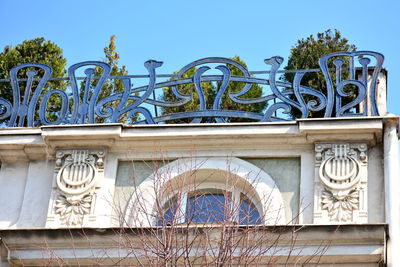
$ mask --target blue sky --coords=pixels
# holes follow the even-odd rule
[[[120,63],[126,65],[130,74],[146,74],[142,63],[149,59],[165,61],[159,73],[168,73],[177,70],[191,61],[204,57],[214,56],[231,57],[238,54],[246,62],[250,70],[267,70],[262,60],[277,54],[287,59],[291,47],[295,44],[297,39],[321,32],[329,28],[337,29],[361,50],[371,50],[385,54],[384,66],[388,71],[388,101],[389,112],[400,114],[400,62],[399,58],[400,42],[400,1],[372,1],[368,0],[338,1],[309,0],[297,1],[227,1],[223,0],[183,1],[101,1],[74,1],[20,1],[0,0],[2,33],[0,43],[1,50],[5,45],[16,45],[24,40],[42,36],[56,43],[63,49],[69,65],[81,61],[103,59],[103,47],[107,45],[110,35],[115,34],[117,38],[117,49],[121,57]]]

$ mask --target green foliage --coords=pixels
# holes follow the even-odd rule
[[[189,95],[193,95],[192,99],[187,103],[183,105],[174,107],[162,107],[162,114],[169,114],[182,112],[189,111],[195,111],[199,109],[199,95],[195,92],[195,88],[193,83],[189,83],[177,86],[178,90],[181,94]],[[213,86],[211,82],[201,82],[202,87],[207,108],[211,108],[213,99],[215,98],[216,93]],[[163,87],[163,94],[161,100],[168,102],[176,103],[183,100],[179,100],[173,92],[171,87]],[[181,79],[189,78],[193,78],[196,68],[191,68],[186,72],[182,75]],[[169,121],[169,123],[188,123],[193,119],[178,119],[176,120]],[[170,79],[173,80],[173,78]]]
[[[9,78],[9,71],[16,66],[25,63],[38,63],[45,64],[53,68],[53,77],[64,77],[66,73],[66,60],[63,55],[63,50],[54,43],[50,41],[46,41],[42,36],[31,40],[26,40],[21,44],[14,46],[6,46],[0,54],[0,79]],[[2,82],[0,85],[0,96],[12,102],[12,90],[10,82]],[[44,89],[43,93],[54,89],[58,89],[62,90],[66,88],[67,84],[65,81],[49,81]],[[48,106],[50,112],[55,112],[59,110],[60,106],[60,99],[54,96],[50,100]],[[27,69],[19,71],[18,78],[27,78],[26,74]],[[56,119],[56,114],[52,113],[47,115],[50,120]],[[21,84],[21,102],[23,97],[25,86]],[[44,74],[43,71],[39,71],[37,77],[40,77]],[[37,85],[39,82],[33,82],[33,91]]]
[[[356,46],[352,44],[349,44],[347,39],[341,36],[341,33],[337,30],[328,29],[324,32],[317,34],[316,38],[312,35],[311,35],[305,39],[298,40],[296,45],[291,48],[291,53],[289,57],[287,65],[285,68],[286,70],[307,69],[312,69],[319,68],[318,59],[325,55],[336,52],[351,52],[356,50]],[[326,95],[326,82],[321,72],[315,72],[311,73],[306,73],[302,79],[301,84],[321,91]],[[294,73],[285,73],[283,79],[287,81],[292,82],[294,78]],[[309,113],[309,117],[323,117],[323,111]],[[292,109],[292,115],[297,117],[300,111]],[[306,101],[312,100],[313,98],[304,95]],[[330,62],[327,66],[332,69],[335,66]],[[347,63],[347,59],[343,58]]]
[[[126,75],[129,73],[126,69],[125,65],[119,67],[119,58],[120,58],[119,54],[116,50],[116,46],[115,35],[111,35],[108,46],[104,47],[104,53],[105,57],[103,61],[111,66],[111,71],[110,76],[117,76]],[[107,79],[103,85],[98,99],[100,100],[115,93],[119,93],[125,90],[121,79]],[[99,77],[102,73],[102,69],[96,66],[95,76]],[[116,107],[119,102],[115,102],[107,106],[111,106]],[[98,118],[97,120],[99,123],[104,122],[104,118]],[[119,120],[123,122],[128,118],[124,117]],[[92,85],[94,85],[98,82],[95,80]],[[132,119],[133,121],[136,119]]]
[[[229,92],[240,92],[246,84],[242,82],[233,82],[231,81],[227,87],[227,89],[222,98],[221,110],[237,110],[257,113],[262,112],[266,104],[267,103],[247,104],[238,104],[231,100],[229,96]],[[176,86],[181,94],[193,95],[192,100],[184,105],[176,107],[164,107],[162,110],[162,114],[169,114],[181,112],[194,111],[199,110],[199,97],[195,90],[193,82],[188,84],[180,85]],[[217,91],[221,83],[201,82],[207,109],[212,109],[213,104]],[[262,94],[262,87],[256,84],[253,84],[248,92],[240,97],[244,99],[251,99],[260,97]],[[178,100],[170,87],[165,87],[163,90],[162,100],[170,102],[177,103]],[[232,76],[243,76],[243,72],[238,68],[232,65],[228,65]],[[192,78],[196,70],[196,69],[192,68],[185,73],[181,78]],[[188,119],[181,119],[170,121],[168,123],[189,123],[193,118]],[[230,122],[252,121],[250,119],[232,118],[228,118],[229,123]],[[239,56],[236,56],[231,59],[246,67],[245,62],[241,60]],[[203,122],[212,122],[214,118],[203,119]]]
[[[259,113],[263,111],[267,103],[263,102],[254,104],[241,104],[235,103],[226,92],[223,97],[222,104],[222,109],[227,110],[237,110],[249,112]],[[239,98],[245,99],[249,99],[258,98],[262,96],[262,87],[256,84],[252,84],[250,89],[247,93]],[[227,92],[237,92],[241,91],[244,87],[246,83],[240,82],[230,82],[227,88]],[[228,64],[232,76],[242,76],[244,75],[242,71],[236,67]],[[234,56],[236,57],[230,58],[234,61],[237,62],[247,68],[246,62],[242,61],[239,56]],[[249,119],[232,118],[229,122],[236,122],[249,121]]]
[[[129,73],[126,69],[125,65],[119,67],[119,60],[120,56],[116,49],[115,35],[111,35],[108,46],[104,47],[104,51],[105,57],[103,61],[111,66],[111,71],[110,75],[113,76],[127,75]],[[123,84],[121,79],[108,79],[103,86],[100,94],[99,99],[101,99],[113,93],[118,93],[124,90]],[[98,67],[96,70],[95,76],[100,76],[102,71]]]
[[[31,40],[26,40],[21,44],[14,46],[6,46],[0,54],[0,79],[9,78],[9,72],[11,68],[24,63],[39,63],[48,65],[53,68],[53,77],[64,77],[66,72],[66,59],[64,58],[62,49],[54,43],[50,41],[46,41],[42,36]],[[12,100],[12,92],[10,83],[0,83],[0,95],[4,98],[10,101]],[[52,81],[48,83],[48,87],[52,89],[61,89],[65,88],[65,83],[62,81]],[[19,78],[26,78],[26,72],[21,71],[19,74]],[[43,73],[39,73],[38,75],[43,75]]]

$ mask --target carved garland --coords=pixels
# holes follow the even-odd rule
[[[315,184],[315,199],[314,222],[317,223],[342,222],[367,222],[367,153],[367,144],[363,143],[340,143],[324,144],[318,143],[315,147],[316,156],[315,157],[315,171],[316,175]]]
[[[83,224],[86,217],[92,215],[92,211],[95,201],[96,185],[98,181],[103,174],[104,162],[104,150],[60,150],[56,153],[55,182],[53,190],[52,202],[49,209],[48,223],[54,222],[57,226],[56,220],[60,225],[75,226],[79,226]]]

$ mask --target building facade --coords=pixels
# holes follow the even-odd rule
[[[399,117],[386,113],[386,81],[380,70],[384,59],[379,53],[363,52],[329,54],[319,61],[327,83],[327,90],[324,94],[300,84],[305,70],[297,72],[293,83],[277,82],[275,78],[282,61],[276,57],[266,60],[270,68],[267,79],[258,78],[238,63],[219,58],[203,59],[187,65],[170,80],[158,83],[155,71],[162,63],[154,61],[146,62],[148,85],[131,89],[130,78],[120,77],[127,90],[101,99],[97,96],[108,77],[109,65],[96,62],[78,63],[69,69],[71,91],[45,91],[43,84],[51,77],[48,67],[41,65],[21,65],[10,72],[13,93],[21,91],[18,70],[29,67],[43,68],[45,74],[35,87],[26,85],[25,90],[32,93],[11,102],[2,98],[4,126],[0,131],[0,213],[1,265],[67,265],[204,266],[208,265],[269,266],[398,266],[399,258],[394,253],[399,246],[400,231],[397,135]],[[165,90],[169,85],[182,105],[186,103],[197,93],[198,110],[166,114],[166,107],[172,106],[150,95],[157,90]],[[228,83],[241,82],[242,91],[229,93],[232,101],[245,105],[267,102],[260,113],[246,110],[231,111],[223,108],[224,94],[228,96]],[[91,65],[99,66],[105,69],[96,84],[92,71],[86,72],[86,84],[79,88],[74,70]],[[327,63],[334,59],[337,77],[347,62],[343,57],[357,60],[360,67],[350,64],[348,77],[340,76],[333,82]],[[250,100],[243,97],[253,84],[267,86],[272,93]],[[51,97],[57,94],[61,102],[55,118],[51,118],[47,105]],[[205,81],[217,87],[213,102],[208,104],[204,93]],[[220,74],[205,74],[210,68],[202,65],[217,63]],[[191,96],[182,92],[182,84],[191,84],[194,89]],[[349,100],[346,89],[348,85],[356,87],[356,96]],[[241,69],[243,76],[232,76],[228,66]],[[310,118],[310,113],[319,111],[326,112],[323,118]],[[185,118],[193,123],[167,124]],[[183,74],[196,67],[193,77],[188,78]],[[295,120],[291,107],[300,113]],[[150,110],[150,104],[164,108]],[[375,65],[369,68],[371,59]]]

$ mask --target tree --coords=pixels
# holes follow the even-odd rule
[[[141,266],[271,266],[307,263],[313,260],[323,254],[326,247],[325,241],[321,241],[321,247],[315,254],[297,261],[291,259],[306,247],[302,244],[297,244],[297,234],[294,227],[285,232],[277,225],[280,212],[272,204],[273,195],[269,194],[258,197],[253,189],[259,187],[262,177],[257,177],[248,184],[243,184],[238,176],[232,173],[231,162],[227,158],[226,165],[227,171],[209,169],[205,171],[198,168],[206,162],[192,158],[181,158],[176,161],[178,170],[185,170],[184,174],[176,176],[176,168],[166,167],[165,162],[144,162],[154,172],[150,180],[141,181],[140,174],[132,171],[133,191],[122,191],[115,206],[116,219],[121,227],[117,247],[123,248],[128,257],[118,259],[118,264]],[[287,249],[283,249],[281,244],[291,244]],[[278,256],[282,252],[287,253],[287,257]]]
[[[305,39],[303,38],[297,41],[296,45],[291,48],[291,52],[285,70],[312,69],[319,68],[318,59],[325,55],[336,52],[351,52],[356,50],[356,46],[353,44],[349,44],[349,41],[341,35],[340,31],[328,29],[325,32],[317,33],[316,39],[313,35],[311,35]],[[325,95],[326,91],[326,83],[322,73],[320,72],[307,72],[304,76],[300,84],[322,91]],[[294,73],[285,73],[283,79],[289,82],[292,82],[294,78]],[[317,112],[312,112],[308,117],[323,117],[323,111],[319,111]],[[299,114],[299,111],[292,109],[292,113],[296,118]],[[306,101],[314,99],[308,96],[304,96]],[[330,68],[334,66],[331,62]]]
[[[116,49],[115,35],[111,35],[108,46],[104,47],[104,51],[105,57],[103,61],[111,66],[111,71],[110,75],[113,76],[127,75],[128,73],[125,65],[119,66],[119,60],[120,56]],[[108,80],[103,86],[99,99],[101,99],[113,93],[118,93],[123,91],[124,87],[121,79],[114,79],[112,80]],[[100,71],[98,68],[96,71],[96,76],[98,76]]]
[[[258,113],[262,112],[266,105],[266,102],[262,102],[253,104],[240,104],[235,102],[230,98],[228,94],[224,94],[222,104],[222,109],[233,110],[238,110],[242,111]],[[262,87],[256,84],[252,84],[250,90],[240,98],[246,99],[250,99],[257,98],[262,96]],[[242,90],[246,83],[240,82],[230,82],[227,88],[227,92],[238,92]],[[242,71],[238,68],[232,65],[228,65],[232,76],[240,76],[244,75]],[[231,58],[231,59],[237,62],[247,68],[247,64],[238,56]],[[229,122],[236,122],[249,121],[248,119],[232,118]]]
[[[281,233],[262,231],[263,227],[259,218],[253,218],[255,213],[259,216],[264,217],[255,210],[254,206],[247,210],[243,208],[245,203],[243,199],[234,203],[231,190],[238,183],[234,177],[227,176],[222,183],[227,187],[221,190],[216,189],[212,190],[208,189],[199,190],[203,182],[198,181],[190,175],[166,186],[165,178],[157,176],[154,180],[153,200],[155,204],[155,214],[148,209],[145,201],[149,201],[148,197],[144,199],[140,191],[136,191],[132,194],[138,209],[131,216],[140,216],[145,224],[155,219],[158,227],[131,227],[124,229],[127,233],[134,231],[135,241],[127,234],[121,235],[126,238],[123,242],[124,246],[138,261],[138,266],[193,266],[197,264],[204,266],[260,265],[264,255],[268,253],[274,254],[274,245],[282,239]],[[263,263],[267,266],[273,266],[276,260],[273,256]],[[175,196],[165,203],[164,199],[167,194]],[[235,218],[240,214],[246,214],[242,218]],[[134,246],[142,248],[138,251]],[[133,217],[134,222],[139,220]],[[193,175],[197,170],[193,170]],[[246,191],[246,195],[251,193]]]
[[[63,55],[63,50],[53,42],[47,41],[42,36],[31,40],[26,40],[21,44],[14,46],[6,46],[0,54],[0,79],[9,79],[9,71],[16,66],[25,63],[39,63],[49,65],[53,70],[53,77],[64,77],[66,72],[66,60]],[[12,102],[12,91],[10,83],[0,83],[0,96]],[[62,81],[52,81],[47,83],[48,87],[54,89],[61,89],[65,87],[65,83]],[[19,78],[26,78],[26,71],[19,73]]]
[[[37,243],[37,247],[43,247],[43,266],[63,265],[164,266],[307,266],[312,264],[319,267],[319,261],[330,244],[329,240],[313,241],[311,245],[299,233],[305,225],[284,225],[285,220],[279,219],[284,212],[282,204],[276,202],[276,191],[272,185],[270,192],[260,188],[264,183],[263,179],[264,175],[256,172],[251,175],[242,169],[242,178],[237,175],[238,169],[228,157],[225,162],[220,159],[217,169],[214,164],[205,166],[207,159],[197,158],[193,153],[191,157],[178,158],[169,164],[172,160],[163,158],[153,161],[132,161],[132,172],[124,172],[125,179],[131,179],[130,185],[115,192],[111,205],[114,209],[111,219],[115,228],[96,230],[96,236],[86,234],[91,230],[84,227],[76,236],[77,229],[69,229],[71,251],[85,251],[68,257],[65,249],[59,250],[59,242],[55,242],[56,246]]]
[[[53,68],[53,72],[52,76],[57,78],[64,77],[66,72],[66,60],[63,55],[63,50],[53,42],[47,41],[42,36],[31,40],[26,40],[21,44],[14,46],[6,46],[0,54],[0,79],[9,79],[9,73],[12,68],[18,65],[26,63],[38,63],[45,64]],[[47,118],[52,121],[57,119],[57,113],[60,109],[61,105],[61,99],[55,96],[51,96],[47,105]],[[13,96],[11,84],[10,82],[0,83],[0,96],[12,103]],[[61,80],[57,81],[48,81],[43,89],[42,94],[54,89],[65,89],[67,85],[67,82]],[[18,72],[18,78],[27,78],[27,72],[33,68],[25,68]],[[21,101],[23,101],[25,86],[20,86]],[[37,77],[43,76],[43,70],[39,70]],[[32,85],[33,91],[38,84],[35,80]]]
[[[246,84],[242,82],[236,82],[230,81],[222,98],[221,110],[237,110],[257,113],[262,112],[266,104],[265,102],[253,104],[239,104],[233,101],[229,96],[229,92],[240,92]],[[194,86],[193,82],[188,84],[180,85],[177,86],[179,92],[183,94],[193,95],[192,99],[187,103],[183,105],[175,107],[163,107],[162,114],[169,114],[188,111],[194,111],[199,110],[199,96],[194,91]],[[210,82],[201,82],[207,109],[212,109],[213,103],[217,93],[217,91],[221,84],[220,82],[216,83]],[[240,98],[247,99],[251,99],[259,97],[262,95],[262,87],[256,84],[252,84],[250,90]],[[179,100],[173,92],[171,87],[165,87],[163,90],[162,100],[175,103]],[[227,66],[231,72],[231,76],[244,76],[243,72],[235,66],[228,64]],[[194,75],[196,68],[191,68],[180,78],[190,78]],[[230,122],[251,121],[251,119],[239,118],[228,118],[229,123]],[[236,56],[230,59],[237,62],[245,67],[247,67],[244,61],[238,56]],[[188,119],[177,119],[169,122],[178,123],[189,123],[193,118]],[[214,122],[213,118],[207,118],[202,120],[205,122]]]
[[[111,35],[108,46],[104,47],[104,53],[105,57],[103,61],[111,66],[111,71],[110,76],[116,76],[127,75],[128,73],[125,65],[119,66],[119,58],[120,58],[119,54],[116,50],[116,46],[115,35]],[[129,90],[131,88],[125,88],[121,79],[108,79],[103,85],[99,96],[99,100],[100,100],[115,93],[119,93],[125,90]],[[95,76],[100,76],[102,71],[100,67],[96,67]],[[105,108],[110,106],[114,107],[119,104],[114,102],[105,106]],[[97,118],[98,122],[104,122],[104,118]],[[128,118],[124,117],[119,119],[123,122]],[[97,80],[96,79],[93,83],[94,86],[97,82]],[[137,118],[131,118],[133,121]]]
[[[183,105],[171,107],[162,107],[162,115],[176,113],[188,111],[195,111],[199,109],[199,95],[194,92],[194,86],[192,82],[187,84],[179,85],[177,87],[179,92],[186,95],[192,95],[191,100],[187,103]],[[215,97],[216,94],[213,86],[211,82],[201,82],[203,92],[207,107],[210,108],[212,101]],[[164,87],[162,97],[161,95],[161,100],[168,102],[176,103],[181,100],[173,92],[171,87]],[[181,79],[189,78],[193,77],[196,70],[196,68],[192,68],[182,75]],[[176,119],[169,122],[173,123],[189,123],[193,118],[185,119]],[[174,80],[172,77],[170,80]]]

